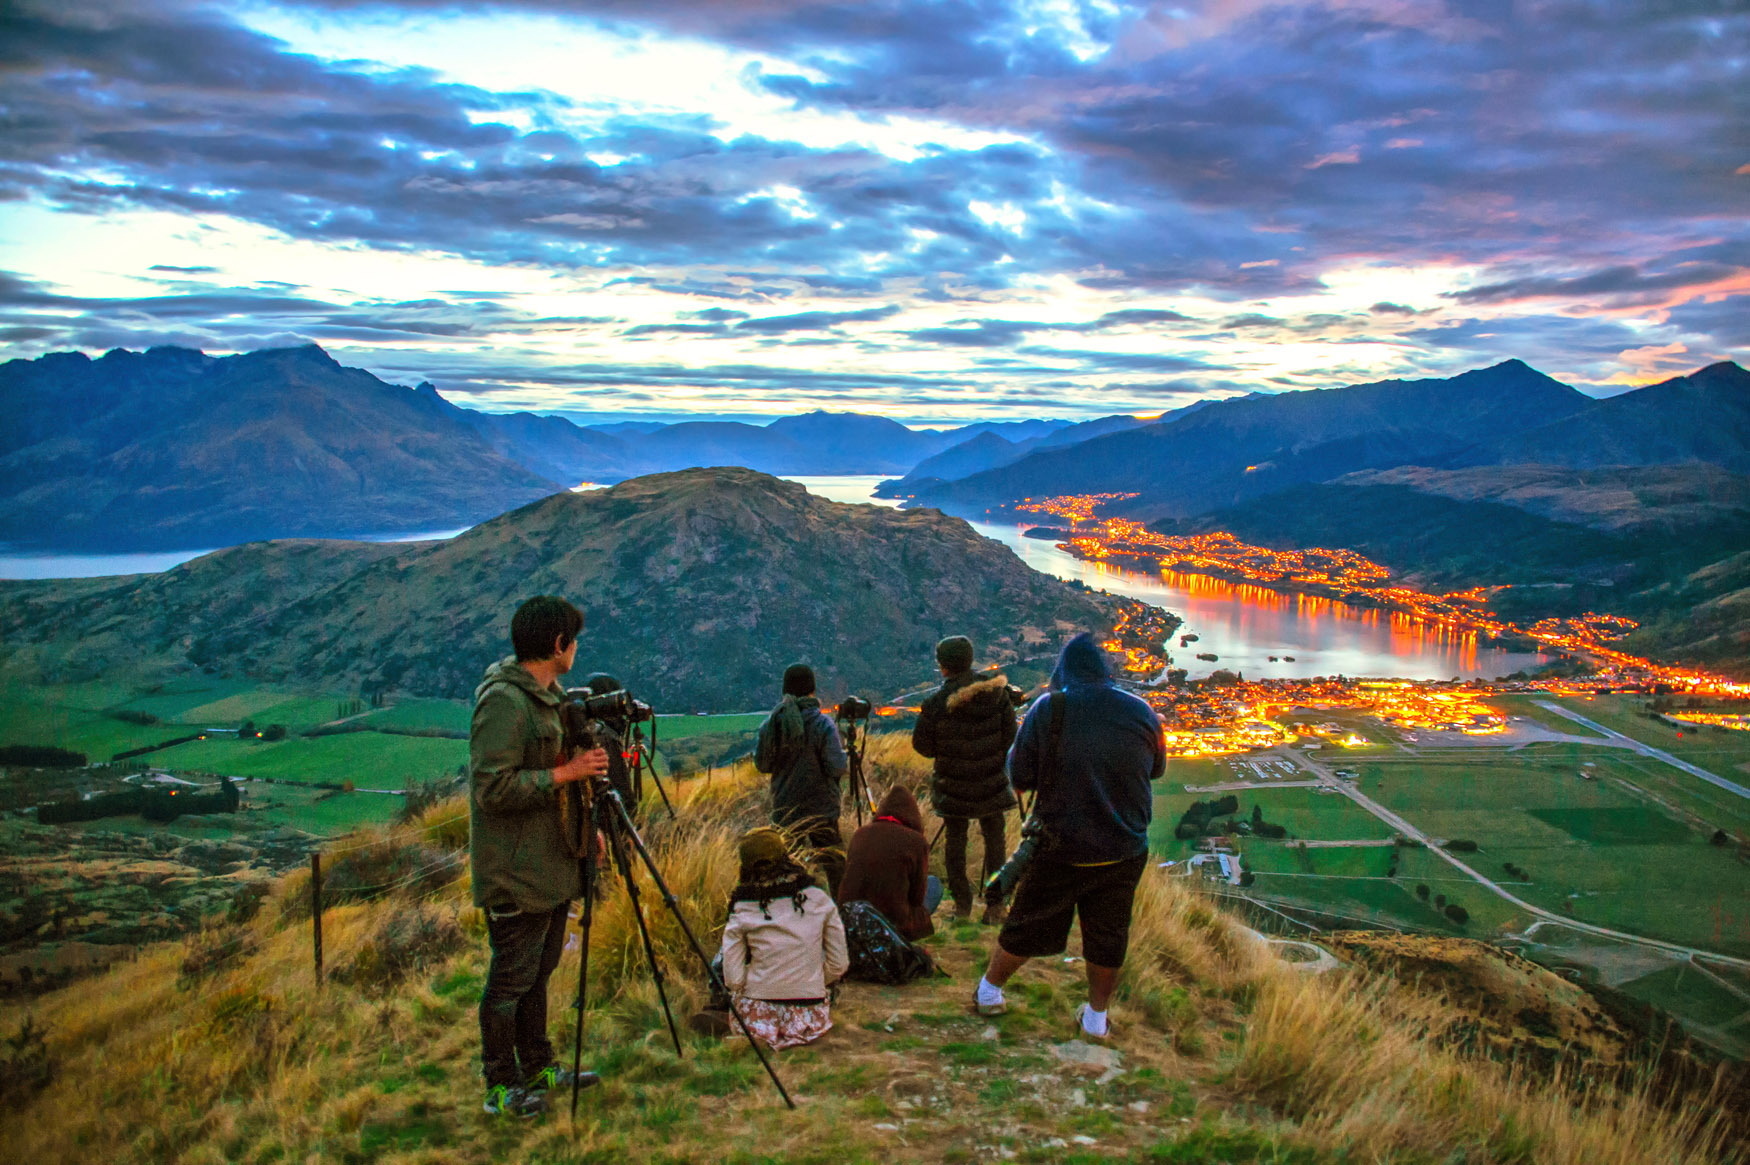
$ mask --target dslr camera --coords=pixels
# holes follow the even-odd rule
[[[843,720],[851,720],[866,719],[872,713],[872,703],[868,700],[853,696],[849,696],[841,702],[836,711],[836,718]]]
[[[560,707],[566,750],[570,752],[599,742],[601,735],[598,726],[628,725],[651,720],[654,714],[652,706],[639,701],[623,688],[601,693],[592,692],[590,688],[569,688]]]
[[[1024,707],[1028,702],[1028,696],[1026,690],[1015,684],[1008,684],[1005,689],[1007,697],[1014,708],[1018,709]]]

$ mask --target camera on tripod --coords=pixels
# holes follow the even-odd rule
[[[872,712],[873,708],[872,703],[868,700],[849,695],[838,706],[836,713],[837,718],[843,720],[855,720],[868,718]]]
[[[648,721],[654,716],[653,707],[638,700],[624,688],[598,693],[587,687],[566,689],[562,714],[587,720],[617,721],[630,724]]]
[[[632,807],[637,810],[643,803],[645,775],[651,778],[672,818],[677,813],[656,771],[656,722],[653,706],[638,700],[614,678],[599,672],[588,679],[588,686],[566,689],[560,708],[564,750],[571,754],[594,747],[605,747],[611,755],[608,778]],[[648,724],[648,739],[640,726]]]

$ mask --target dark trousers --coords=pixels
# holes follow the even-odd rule
[[[971,817],[945,817],[945,842],[944,861],[948,890],[960,910],[970,909],[973,899],[973,891],[966,874],[967,844]],[[983,872],[979,887],[1000,868],[1006,857],[1006,812],[977,818],[984,842]]]
[[[817,818],[804,822],[806,831],[803,835],[803,843],[814,850],[814,863],[826,878],[830,894],[836,903],[847,863],[842,835],[837,822]]]
[[[547,987],[549,978],[561,959],[569,902],[547,913],[525,912],[498,917],[488,914],[490,961],[479,1011],[482,1040],[483,1072],[488,1086],[519,1085],[555,1061],[554,1048],[547,1034]]]

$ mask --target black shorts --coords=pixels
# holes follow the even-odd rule
[[[1015,956],[1035,957],[1059,954],[1065,950],[1073,917],[1079,915],[1084,957],[1092,965],[1115,968],[1121,966],[1126,955],[1134,894],[1148,859],[1145,855],[1107,865],[1077,866],[1038,857],[1028,866],[1017,888],[998,940],[1002,949]]]

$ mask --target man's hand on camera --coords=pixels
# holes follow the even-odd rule
[[[553,777],[555,784],[564,784],[603,776],[608,772],[609,761],[607,752],[602,747],[597,747],[573,757],[553,769]]]

